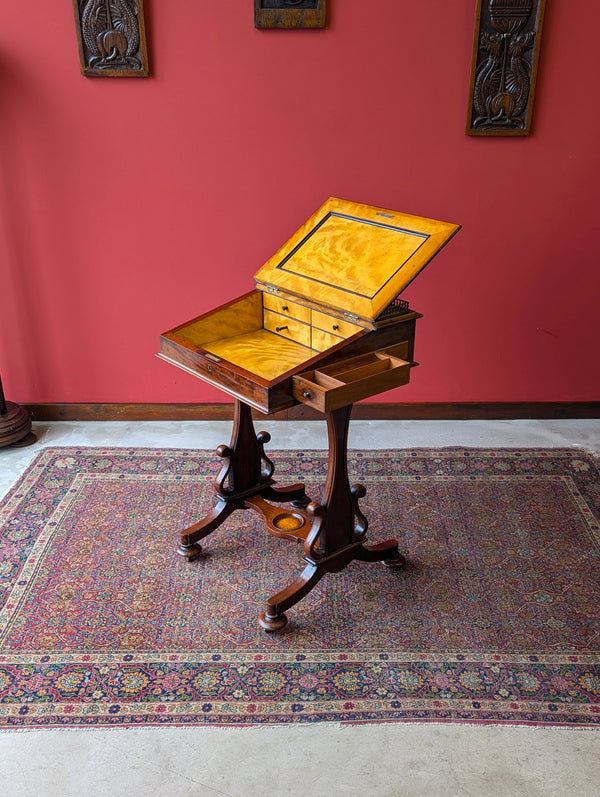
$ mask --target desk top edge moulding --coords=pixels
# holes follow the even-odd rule
[[[326,6],[327,0],[254,0],[254,24],[257,29],[310,29],[326,27]]]
[[[150,72],[149,66],[144,9],[144,0],[73,0],[81,73],[85,76],[112,77],[148,77]]]
[[[466,132],[469,136],[528,136],[531,131],[536,83],[546,0],[477,0]]]
[[[267,532],[277,537],[302,543],[305,569],[289,586],[267,600],[265,611],[259,614],[259,624],[268,632],[280,631],[288,624],[285,611],[302,599],[326,573],[339,572],[351,561],[382,562],[393,568],[405,564],[395,538],[373,546],[366,545],[367,520],[357,504],[367,491],[360,485],[349,485],[347,467],[347,439],[352,403],[408,383],[414,362],[415,325],[420,316],[399,295],[461,227],[457,225],[330,197],[255,274],[255,290],[161,334],[159,358],[215,386],[236,399],[231,442],[216,449],[223,463],[215,482],[216,501],[213,510],[201,520],[180,532],[179,553],[190,561],[203,553],[199,541],[215,531],[236,509],[250,509],[262,516]],[[272,478],[275,467],[263,450],[271,435],[254,431],[251,408],[271,414],[301,402],[322,413],[328,425],[329,463],[323,501],[319,505],[306,496],[304,483],[280,488]]]

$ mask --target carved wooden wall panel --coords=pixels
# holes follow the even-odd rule
[[[326,24],[326,0],[254,0],[254,15],[255,27],[260,28],[324,28]]]
[[[467,135],[526,135],[530,133],[543,18],[546,0],[477,0],[477,10],[474,39],[467,125]]]
[[[146,77],[149,73],[146,39],[143,0],[73,0],[78,38],[80,61],[82,74],[90,76],[136,77]]]

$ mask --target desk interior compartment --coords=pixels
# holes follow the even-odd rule
[[[293,377],[293,395],[297,400],[322,412],[329,412],[373,395],[409,383],[411,363],[397,356],[397,351],[403,351],[403,343],[386,350],[375,351],[333,363],[320,369],[316,368]]]

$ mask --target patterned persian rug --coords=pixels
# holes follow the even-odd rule
[[[355,562],[338,575],[327,575],[305,599],[288,611],[289,625],[281,634],[265,634],[255,619],[267,597],[292,581],[303,566],[297,545],[268,536],[254,512],[237,512],[204,543],[205,556],[190,564],[177,554],[178,530],[198,520],[213,504],[212,481],[220,465],[213,453],[181,450],[66,448],[42,450],[0,506],[0,727],[169,725],[235,725],[329,721],[343,723],[437,720],[441,721],[584,726],[600,725],[600,461],[580,450],[450,449],[350,453],[350,478],[368,487],[361,506],[369,521],[370,543],[396,536],[409,564],[400,570]],[[281,484],[306,481],[309,494],[318,500],[327,469],[325,452],[275,452],[276,476]]]

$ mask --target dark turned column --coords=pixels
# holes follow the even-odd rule
[[[355,512],[357,505],[349,483],[347,465],[347,449],[349,426],[352,404],[327,413],[327,419],[329,454],[328,473],[323,504],[327,511],[327,533],[321,537],[321,549],[323,553],[330,553],[354,542]]]
[[[1,378],[0,379],[0,447],[11,446],[26,446],[36,442],[36,436],[31,431],[32,426],[30,417],[26,410],[15,403],[6,401],[3,390]]]

